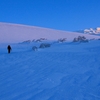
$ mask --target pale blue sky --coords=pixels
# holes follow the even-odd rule
[[[99,27],[100,25],[100,0],[0,0],[0,22],[6,22],[13,23],[24,24],[28,25],[44,27],[49,28],[57,29],[59,30],[74,31],[93,27],[91,28]]]

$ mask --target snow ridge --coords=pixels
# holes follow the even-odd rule
[[[14,42],[12,43],[17,42],[21,42],[26,40],[30,40],[42,38],[45,38],[49,40],[57,40],[61,38],[67,38],[68,41],[72,41],[74,38],[79,36],[80,34],[80,36],[83,35],[75,32],[70,32],[57,30],[45,28],[38,27],[32,26],[22,25],[16,24],[4,23],[0,23],[0,43],[9,43]],[[100,37],[94,36],[92,36],[84,34],[83,36],[85,36],[90,39],[91,38],[96,38],[96,39]]]

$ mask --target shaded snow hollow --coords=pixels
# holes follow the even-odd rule
[[[23,25],[17,24],[4,23],[0,23],[0,43],[9,43],[13,42],[13,43],[17,42],[21,42],[26,40],[30,40],[42,38],[45,38],[49,40],[57,40],[61,38],[67,38],[68,41],[72,41],[74,38],[80,36],[78,35],[82,36],[80,35],[87,37],[88,39],[99,38],[100,38],[100,37],[96,36],[89,35],[85,34],[83,34],[72,32],[63,31],[51,29],[38,27],[32,26]]]
[[[51,43],[51,47],[43,49],[38,49],[38,51],[34,51],[32,50],[32,46],[36,45],[38,48],[39,44],[38,43],[22,44],[11,44],[12,48],[12,50],[11,54],[7,54],[6,46],[8,45],[4,44],[0,44],[0,100],[100,100],[100,40],[93,40],[95,41],[90,41],[87,43],[76,43],[66,42],[62,43],[54,42]]]

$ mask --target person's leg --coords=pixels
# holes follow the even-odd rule
[[[8,53],[10,53],[10,50],[8,50]]]

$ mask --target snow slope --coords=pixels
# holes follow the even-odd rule
[[[7,44],[0,44],[0,100],[100,100],[100,40],[94,40],[96,41],[91,41],[88,43],[79,43],[65,42],[63,43],[51,42],[51,47],[42,49],[38,49],[38,51],[33,51],[31,47],[35,45],[38,46],[40,45],[35,43],[27,44],[11,44],[12,48],[12,50],[11,54],[7,54],[6,48]]]
[[[100,37],[96,36],[89,35],[85,34],[84,35],[79,33],[71,32],[62,31],[58,30],[51,29],[38,27],[32,26],[22,25],[16,24],[4,23],[0,23],[0,43],[9,43],[14,42],[12,43],[17,42],[21,42],[26,40],[30,40],[42,38],[45,38],[49,40],[58,40],[60,38],[67,38],[68,41],[72,41],[74,38],[80,36],[78,35],[82,36],[80,35],[87,37],[88,39],[95,38],[100,38]]]

